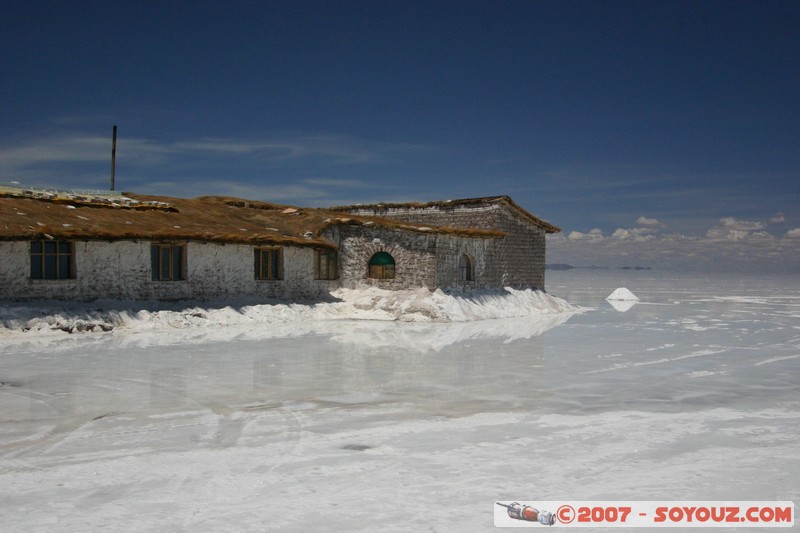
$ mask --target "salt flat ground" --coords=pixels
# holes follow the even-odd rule
[[[651,271],[548,272],[548,291],[584,308],[584,312],[546,317],[440,324],[337,320],[312,323],[276,323],[217,331],[207,328],[38,336],[37,332],[0,336],[0,530],[6,531],[492,531],[495,500],[790,500],[800,503],[800,278],[704,278]],[[603,299],[623,285],[641,298],[632,308],[618,310]]]

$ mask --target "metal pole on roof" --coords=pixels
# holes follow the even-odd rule
[[[115,190],[115,158],[116,148],[117,130],[117,126],[115,125],[113,126],[112,141],[111,168],[110,188],[111,192]]]

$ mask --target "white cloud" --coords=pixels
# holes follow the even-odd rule
[[[643,224],[656,221],[642,215],[637,221],[641,226],[630,228],[618,228],[605,238],[599,228],[587,233],[573,231],[565,238],[548,238],[547,263],[565,263],[577,266],[598,265],[612,267],[622,267],[645,266],[660,270],[688,270],[710,272],[787,272],[800,273],[800,265],[795,258],[800,257],[800,226],[778,236],[767,231],[767,220],[753,220],[724,217],[703,235],[689,235],[678,233],[666,233],[662,231],[663,224]],[[782,218],[783,214],[777,214],[773,219]]]
[[[586,233],[575,231],[570,232],[566,239],[573,240],[599,240],[604,238],[602,232],[599,228],[595,228]]]
[[[661,222],[654,218],[649,218],[644,216],[640,216],[636,221],[636,223],[640,225],[659,226],[663,225]]]
[[[44,140],[22,145],[0,148],[0,169],[12,169],[17,167],[56,162],[86,162],[110,160],[111,144],[110,139],[83,136],[78,137]]]
[[[705,236],[710,239],[719,240],[729,240],[734,241],[744,239],[749,235],[749,231],[722,228],[710,228]]]
[[[715,240],[736,241],[752,238],[763,238],[770,235],[763,231],[767,227],[766,223],[759,221],[754,221],[740,220],[733,217],[720,218],[720,224],[708,230],[706,234],[706,238]]]
[[[343,187],[374,188],[378,187],[373,183],[369,183],[365,181],[356,179],[341,179],[319,178],[310,178],[303,180],[303,183],[311,185],[335,187]]]
[[[654,238],[652,234],[657,230],[650,228],[631,228],[629,229],[617,228],[612,235],[612,238],[623,239],[630,239],[642,241]]]
[[[800,272],[800,266],[796,259],[800,254],[800,228],[795,228],[782,237],[775,237],[764,231],[730,230],[742,232],[737,234],[725,233],[725,239],[676,234],[652,234],[649,239],[621,238],[609,238],[593,241],[586,239],[567,239],[547,238],[547,263],[565,263],[577,266],[599,265],[612,267],[629,266],[647,266],[659,270],[687,270],[713,272]]]
[[[777,213],[768,221],[773,224],[783,223],[785,220],[784,214],[782,213]]]
[[[359,182],[358,180],[340,180],[319,178],[280,183],[274,182],[261,184],[245,183],[199,177],[193,177],[177,180],[164,180],[156,181],[145,178],[130,178],[124,190],[129,190],[137,192],[145,191],[149,194],[157,195],[183,197],[216,196],[229,196],[306,207],[329,207],[339,205],[351,205],[358,202],[354,199],[342,196],[342,191],[347,192]],[[370,201],[365,201],[363,196],[358,196],[361,203],[376,203],[380,201],[395,201],[400,202],[411,201],[407,198],[393,198],[393,185],[366,184],[361,188],[368,189],[376,197]]]
[[[308,158],[328,158],[344,163],[363,163],[381,158],[389,151],[398,147],[393,145],[368,142],[343,137],[325,136],[300,136],[295,138],[275,139],[267,139],[248,141],[237,139],[213,138],[179,142],[167,146],[175,154],[193,152],[209,152],[222,155],[241,156],[257,156],[280,160]],[[402,145],[408,149],[411,145]]]
[[[733,217],[720,218],[720,224],[724,227],[733,230],[751,231],[765,229],[767,225],[765,223],[758,221],[753,221],[739,220]]]
[[[204,154],[219,158],[230,157],[262,165],[266,162],[280,163],[299,160],[323,161],[334,164],[366,164],[391,160],[401,154],[405,156],[433,150],[430,146],[401,143],[385,143],[342,136],[308,135],[264,138],[251,140],[232,138],[211,138],[166,142],[142,138],[120,137],[117,143],[117,164],[140,167],[151,166],[161,174],[170,163],[185,170],[185,165],[201,161]],[[110,164],[111,152],[111,137],[62,132],[55,135],[0,144],[0,179],[25,178],[30,175],[53,176],[52,165],[77,164]],[[58,171],[65,172],[62,166]]]

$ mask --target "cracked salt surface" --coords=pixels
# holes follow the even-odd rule
[[[28,331],[3,335],[0,348],[0,495],[4,530],[13,531],[493,531],[494,500],[800,500],[800,331],[796,309],[800,302],[797,278],[703,279],[652,273],[548,273],[548,291],[588,310],[582,313],[456,323],[300,320],[296,308],[286,321],[220,326],[204,322],[175,329],[158,327],[75,334]],[[642,300],[623,314],[604,302],[606,294],[624,284]]]

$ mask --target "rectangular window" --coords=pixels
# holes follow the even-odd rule
[[[73,266],[73,246],[71,242],[65,241],[31,241],[30,252],[30,275],[31,279],[47,279],[51,280],[64,279],[70,279],[74,277]]]
[[[334,250],[315,250],[315,277],[319,280],[333,280],[338,279],[338,253]]]
[[[281,248],[256,248],[254,255],[255,278],[261,280],[279,280],[283,279],[283,254]]]
[[[151,247],[151,272],[153,281],[179,281],[185,279],[185,272],[186,246],[175,244],[153,244]]]

